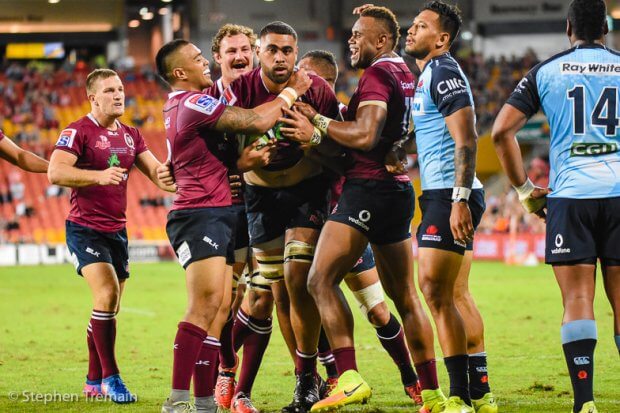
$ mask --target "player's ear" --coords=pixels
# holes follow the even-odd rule
[[[385,45],[385,44],[388,40],[388,35],[385,33],[381,33],[378,37],[376,45],[377,49],[382,49]]]
[[[444,47],[445,45],[449,45],[450,43],[450,34],[446,32],[440,32],[437,41],[436,45],[440,48]]]
[[[171,72],[172,73],[172,77],[176,79],[183,80],[187,79],[187,76],[183,68],[177,67],[178,68],[173,68]]]
[[[607,35],[609,32],[609,28],[608,21],[606,18],[603,28],[603,35]]]
[[[567,23],[566,32],[567,35],[570,39],[572,36],[572,28],[571,23],[569,19],[567,19]]]
[[[220,65],[221,65],[221,55],[218,53],[213,53],[213,58],[216,63]]]

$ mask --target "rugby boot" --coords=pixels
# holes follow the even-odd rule
[[[422,390],[421,395],[423,402],[423,404],[418,413],[439,413],[443,411],[444,403],[446,399],[440,388],[431,390],[430,389]]]
[[[315,413],[332,411],[349,404],[360,403],[365,404],[370,398],[372,393],[370,386],[366,383],[358,372],[354,370],[346,370],[338,379],[338,383],[328,397],[316,403],[312,407],[311,412]]]
[[[233,398],[230,411],[233,413],[257,413],[260,411],[254,407],[252,402],[249,396],[242,392],[238,392]]]
[[[444,405],[443,413],[475,413],[474,409],[463,401],[459,396],[450,396],[446,401],[443,405]]]
[[[476,413],[498,413],[498,407],[493,393],[490,392],[485,394],[482,398],[478,399],[472,399],[472,403]]]
[[[169,397],[163,404],[161,409],[161,413],[196,413],[196,409],[192,403],[188,401],[181,401],[173,402]]]
[[[215,413],[218,411],[218,407],[214,400],[214,396],[209,396],[205,397],[195,397],[195,413]]]
[[[313,372],[297,374],[296,379],[296,383],[293,400],[290,404],[282,409],[282,413],[306,413],[311,411],[312,406],[320,400],[319,397],[318,386],[316,374]]]
[[[579,413],[598,413],[598,411],[593,401],[590,401],[583,404],[581,410],[580,409]]]
[[[226,369],[220,367],[216,382],[214,394],[215,401],[217,405],[226,409],[230,409],[233,396],[236,384],[235,378],[237,365],[234,368]]]
[[[88,380],[88,378],[87,378],[82,391],[85,397],[90,398],[101,396],[103,394],[101,388],[101,380]]]
[[[415,404],[420,405],[423,403],[421,393],[421,389],[420,385],[418,381],[417,381],[413,384],[408,386],[404,386],[404,390],[406,395],[410,397],[414,402]]]
[[[123,381],[120,376],[121,375],[116,374],[103,379],[102,382],[101,387],[103,395],[104,395],[111,400],[116,403],[122,404],[127,403],[132,403],[136,401],[136,396],[129,392]]]

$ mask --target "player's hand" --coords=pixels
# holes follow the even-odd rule
[[[283,108],[283,112],[289,117],[281,117],[278,121],[285,125],[280,128],[280,131],[283,136],[291,140],[301,143],[308,143],[314,131],[314,126],[305,115],[304,116],[295,106],[294,110]]]
[[[127,170],[128,169],[117,167],[111,167],[102,171],[98,171],[97,182],[98,185],[118,185],[124,180]]]
[[[312,84],[312,81],[307,73],[304,69],[299,69],[293,73],[288,82],[286,87],[292,87],[296,92],[298,96],[302,96],[309,89]]]
[[[397,145],[393,145],[391,149],[386,155],[384,161],[385,167],[388,172],[392,174],[396,174],[400,175],[406,173],[407,169],[408,162],[407,155],[405,149],[401,146]]]
[[[450,226],[453,237],[458,242],[467,244],[473,240],[474,230],[471,213],[467,202],[453,202],[450,217]]]
[[[255,141],[250,145],[244,148],[237,161],[237,167],[239,171],[246,171],[267,166],[275,155],[277,148],[277,141],[275,138],[270,140],[265,144],[260,140]]]
[[[364,4],[364,5],[356,7],[353,10],[353,14],[360,14],[366,9],[372,7],[374,7],[374,4]]]
[[[552,191],[548,188],[535,187],[531,194],[527,197],[521,200],[522,205],[529,213],[533,213],[541,218],[541,219],[546,220],[546,207],[547,195]]]
[[[175,186],[175,181],[170,165],[170,160],[167,160],[166,162],[158,166],[156,171],[158,180],[164,185],[169,186]]]
[[[229,179],[229,183],[233,199],[239,197],[242,192],[242,184],[241,179],[239,175],[230,175],[228,177]]]
[[[317,114],[318,113],[313,107],[306,103],[300,102],[295,102],[293,108],[311,121]]]

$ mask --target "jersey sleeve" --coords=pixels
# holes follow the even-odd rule
[[[519,83],[509,97],[506,103],[516,108],[525,114],[528,118],[537,113],[540,107],[540,101],[536,81],[536,68],[528,73]]]
[[[315,100],[314,104],[310,104],[314,106],[318,113],[333,119],[338,117],[340,112],[339,103],[335,94],[328,84],[322,79],[318,77],[313,79],[313,100]]]
[[[148,150],[148,148],[142,134],[141,133],[138,129],[133,130],[134,134],[135,148],[135,152],[136,156]]]
[[[251,101],[249,101],[251,93],[248,93],[252,85],[247,81],[249,76],[241,76],[230,84],[221,94],[219,98],[224,105],[231,106],[235,106],[245,108],[250,108]]]
[[[388,78],[382,70],[372,65],[371,67],[367,68],[360,80],[358,86],[358,90],[359,102],[372,101],[379,101],[387,103],[389,102],[393,87],[392,82],[385,82]]]
[[[177,121],[179,125],[187,125],[196,128],[213,128],[226,108],[226,106],[217,99],[209,95],[201,93],[195,93],[185,98],[182,103],[182,110]]]
[[[73,154],[78,157],[82,156],[84,144],[84,135],[73,125],[69,125],[70,127],[66,128],[61,131],[58,139],[55,145],[55,149],[63,150]]]
[[[473,106],[470,96],[467,82],[460,70],[458,68],[445,65],[440,65],[433,68],[430,90],[431,97],[439,112],[446,117],[463,108]]]

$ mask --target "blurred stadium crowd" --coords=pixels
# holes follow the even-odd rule
[[[48,159],[59,132],[64,126],[88,112],[89,107],[84,90],[84,80],[92,67],[81,61],[73,66],[66,64],[60,67],[48,64],[34,62],[27,65],[12,63],[0,68],[0,128],[19,145]],[[23,173],[7,163],[0,163],[0,238],[0,242],[35,242],[62,243],[64,239],[64,219],[68,210],[68,191],[48,183],[45,176]],[[538,61],[533,51],[519,57],[485,59],[479,53],[458,53],[458,60],[470,80],[476,105],[478,131],[480,136],[487,134],[498,111],[518,82]],[[162,160],[166,155],[161,112],[166,91],[162,88],[151,66],[120,72],[126,91],[126,111],[121,121],[140,128],[150,149]],[[133,174],[130,183],[128,210],[128,230],[131,239],[159,240],[164,239],[166,208],[171,204],[171,197],[163,195],[151,185],[144,185],[142,174]],[[544,233],[544,225],[542,221],[524,211],[508,184],[502,182],[487,190],[487,209],[479,228],[481,233],[508,233],[511,229],[524,233]],[[338,98],[346,104],[354,91],[361,73],[340,62],[341,71],[336,87]],[[532,159],[528,172],[532,181],[542,186],[547,184],[549,167],[548,160],[542,157]],[[414,180],[418,173],[415,167],[409,172]],[[415,155],[410,163],[415,166]]]

